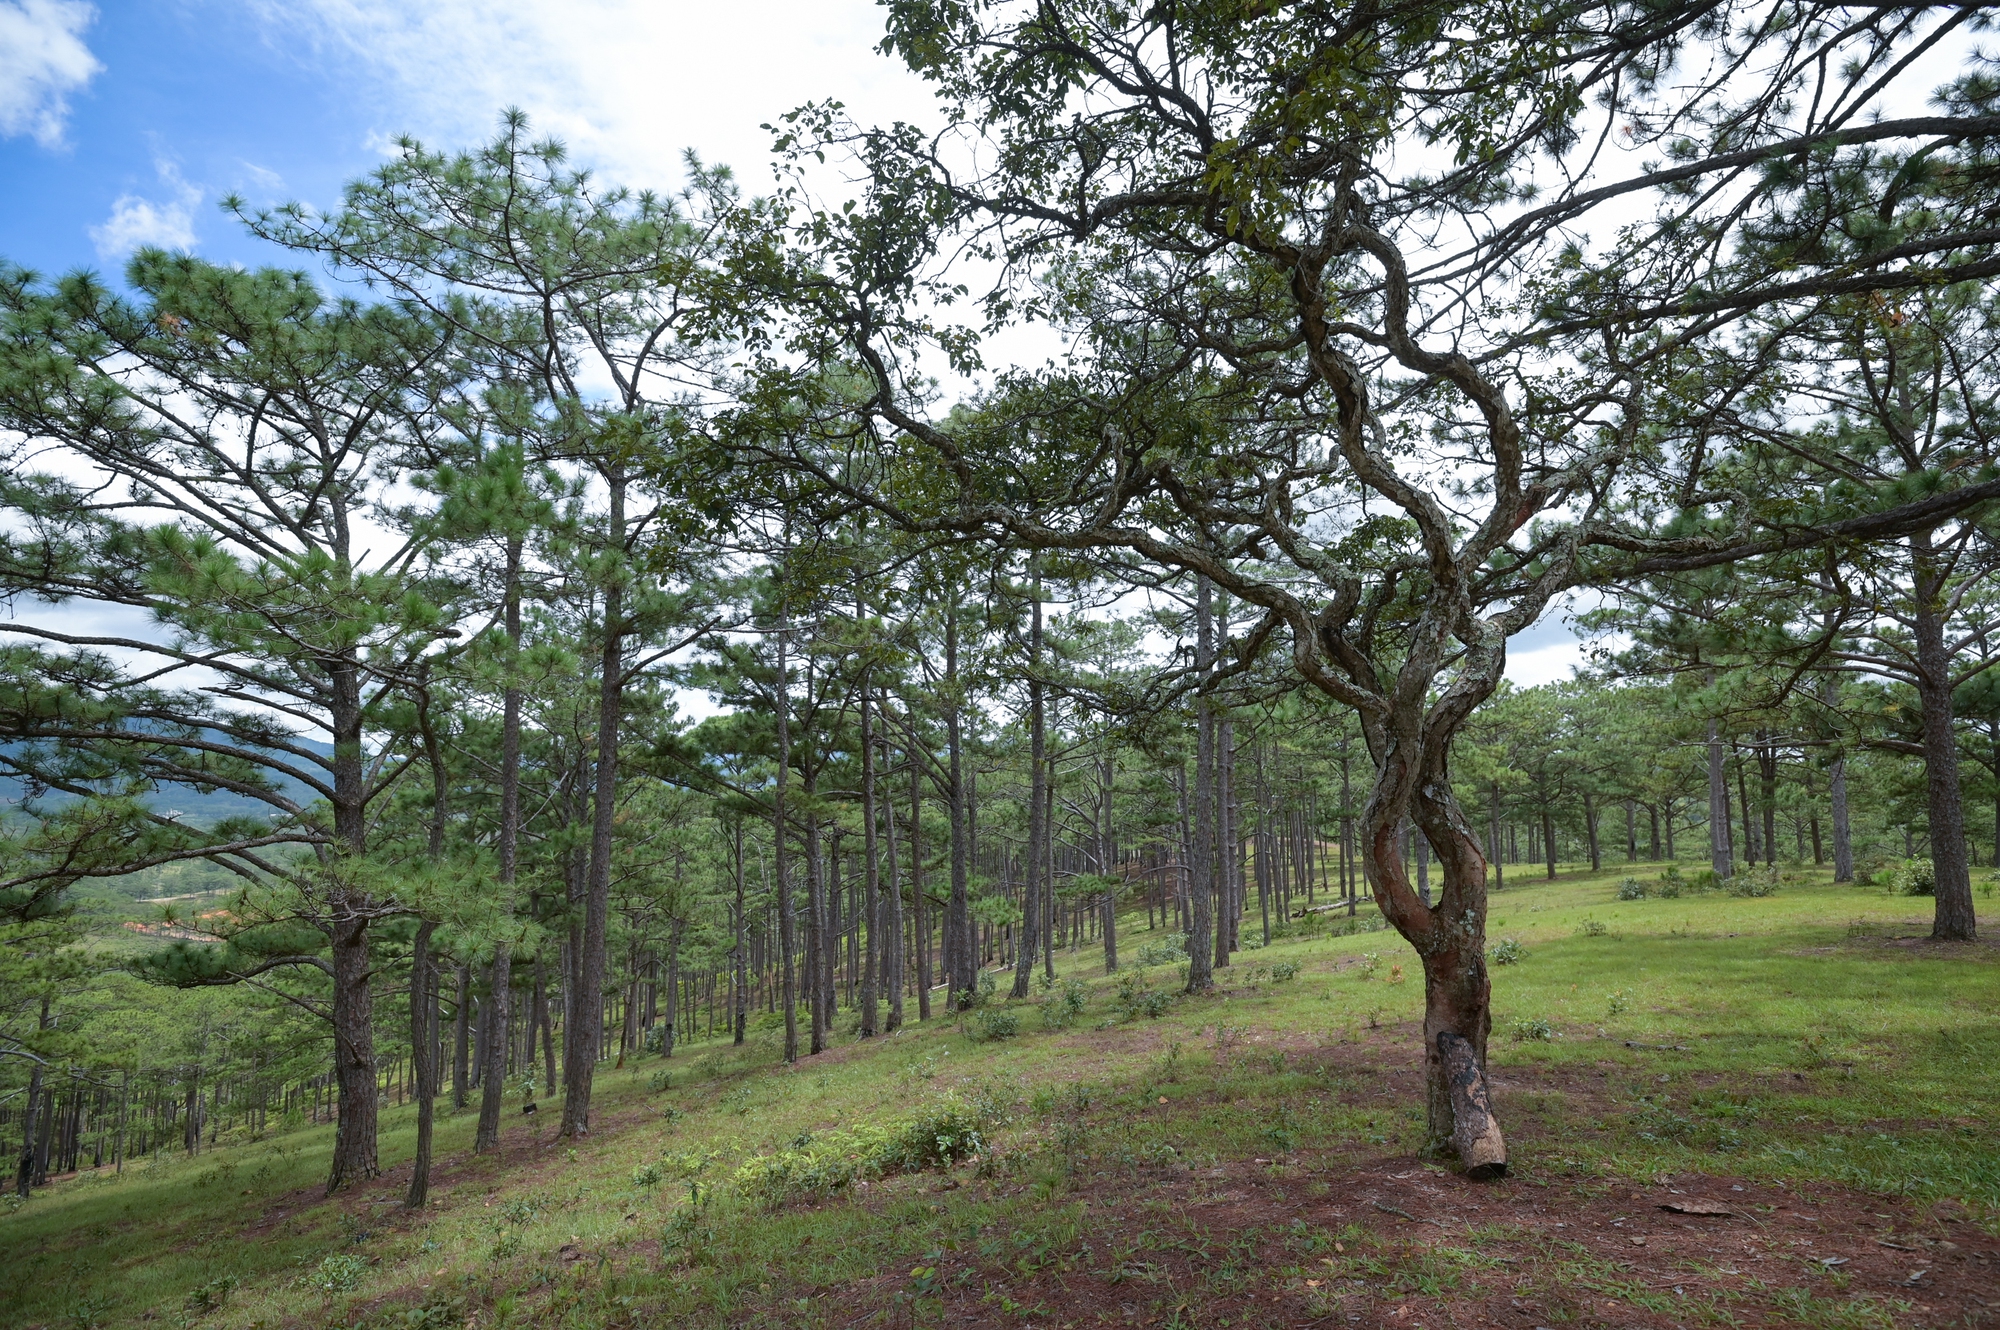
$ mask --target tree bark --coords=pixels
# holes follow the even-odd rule
[[[874,739],[871,721],[871,697],[865,672],[859,690],[859,715],[864,843],[864,888],[863,919],[866,931],[860,978],[861,1019],[859,1033],[862,1038],[871,1038],[877,1033],[878,1000],[877,981],[881,969],[882,929],[881,875]]]
[[[1043,640],[1041,585],[1038,568],[1033,577],[1029,649],[1030,772],[1028,845],[1025,860],[1021,930],[1011,995],[1018,999],[1028,997],[1033,967],[1041,947],[1044,906],[1043,893],[1048,887],[1043,878],[1045,865],[1044,842],[1047,835],[1045,804],[1047,775],[1045,702],[1040,671]]]
[[[786,798],[790,763],[788,613],[781,600],[776,644],[777,692],[775,713],[777,752],[773,806],[774,870],[778,907],[781,959],[781,996],[785,1034],[783,1058],[787,1064],[796,1063],[799,1049],[795,968],[797,947],[795,909],[789,874],[788,834]]]
[[[414,939],[410,1001],[411,1056],[417,1111],[417,1138],[410,1185],[405,1197],[406,1209],[421,1210],[427,1202],[429,1174],[432,1160],[434,1125],[434,1099],[437,1088],[437,983],[429,942],[437,925],[431,920],[421,921]]]
[[[618,758],[622,712],[624,640],[622,568],[615,571],[604,589],[603,642],[599,666],[600,686],[592,831],[580,951],[575,963],[576,989],[565,1034],[565,1089],[560,1135],[576,1139],[587,1135],[595,1065],[602,1051],[610,884],[616,812]],[[621,465],[614,463],[608,473],[609,504],[607,542],[612,558],[623,559],[625,537],[624,509],[626,478]]]
[[[1212,987],[1212,934],[1217,858],[1215,815],[1217,804],[1216,775],[1216,723],[1208,695],[1202,691],[1196,696],[1197,754],[1193,799],[1193,826],[1189,880],[1190,924],[1186,949],[1189,959],[1186,992],[1201,993]],[[1206,578],[1198,578],[1196,612],[1196,678],[1205,685],[1215,663],[1210,584]]]
[[[945,968],[950,987],[949,1006],[956,1011],[969,1004],[977,986],[977,959],[970,930],[967,793],[963,761],[961,700],[958,693],[958,609],[956,595],[948,601],[946,624],[946,707],[950,812],[950,893],[945,919]]]
[[[1912,622],[1917,667],[1916,678],[1921,714],[1931,849],[1935,886],[1933,939],[1972,942],[1976,936],[1953,710],[1950,654],[1944,640],[1945,622],[1941,606],[1945,578],[1932,564],[1928,532],[1911,538],[1917,573],[1915,591],[1917,606]]]
[[[1711,717],[1707,723],[1707,764],[1711,869],[1718,880],[1728,880],[1734,873],[1733,850],[1730,840],[1730,802],[1727,790],[1724,751],[1717,720]]]

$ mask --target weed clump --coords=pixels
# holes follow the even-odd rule
[[[1557,1032],[1551,1023],[1545,1018],[1520,1018],[1512,1022],[1510,1028],[1510,1037],[1516,1042],[1539,1041],[1552,1041],[1558,1037]]]
[[[357,1253],[341,1253],[326,1258],[298,1279],[299,1286],[324,1294],[332,1294],[352,1291],[359,1285],[368,1268],[368,1259]]]
[[[1621,901],[1644,900],[1649,894],[1647,885],[1638,878],[1629,876],[1620,880],[1616,889],[1616,898]]]
[[[1171,933],[1160,941],[1141,943],[1137,951],[1137,963],[1141,968],[1183,962],[1188,959],[1185,934]]]
[[[1587,918],[1578,925],[1577,930],[1578,935],[1586,937],[1602,937],[1607,935],[1608,927],[1603,921],[1592,918]]]
[[[1516,938],[1508,937],[1489,947],[1487,954],[1488,962],[1494,965],[1509,965],[1519,963],[1527,957],[1528,953]]]

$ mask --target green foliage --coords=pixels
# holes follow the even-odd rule
[[[1119,1023],[1140,1018],[1157,1019],[1170,1010],[1179,997],[1178,992],[1154,987],[1148,972],[1141,970],[1122,973],[1116,982],[1111,1008],[1111,1023]]]
[[[1579,936],[1591,938],[1607,936],[1608,927],[1603,921],[1592,918],[1586,918],[1577,926],[1576,931]]]
[[[1891,894],[1909,897],[1934,897],[1936,893],[1934,864],[1928,859],[1908,859],[1895,865],[1886,872],[1886,884]]]
[[[1062,981],[1060,988],[1041,1003],[1041,1015],[1045,1027],[1051,1029],[1066,1029],[1086,1010],[1089,988],[1077,979],[1070,978]]]
[[[369,1263],[367,1258],[357,1253],[339,1253],[325,1258],[315,1267],[299,1277],[298,1282],[302,1287],[324,1294],[347,1293],[357,1288],[367,1272]]]
[[[1270,975],[1272,983],[1283,983],[1295,979],[1301,971],[1300,963],[1295,960],[1281,960],[1273,963],[1270,968]]]
[[[1020,1021],[1017,1013],[1000,1006],[983,1006],[975,1012],[971,1023],[970,1036],[977,1041],[987,1042],[1011,1039],[1020,1034]]]
[[[1142,942],[1137,950],[1136,963],[1141,967],[1147,967],[1184,962],[1188,959],[1185,934],[1171,933],[1161,940]]]
[[[1536,1041],[1551,1041],[1559,1037],[1554,1027],[1546,1018],[1518,1018],[1509,1025],[1510,1036],[1515,1042]]]
[[[1648,886],[1638,878],[1629,876],[1620,880],[1616,887],[1616,898],[1621,901],[1644,900],[1648,894]]]
[[[1518,940],[1512,937],[1507,937],[1488,947],[1487,958],[1492,965],[1510,965],[1519,963],[1527,957],[1528,953]]]

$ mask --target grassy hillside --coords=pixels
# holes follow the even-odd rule
[[[1173,965],[1105,977],[1095,954],[1060,958],[1082,1008],[1062,1029],[1063,990],[863,1043],[844,1030],[835,1050],[784,1069],[767,1030],[743,1048],[701,1044],[602,1075],[596,1134],[573,1146],[553,1140],[553,1114],[509,1118],[503,1153],[472,1158],[470,1112],[444,1120],[432,1206],[415,1216],[399,1205],[412,1143],[411,1109],[389,1110],[382,1139],[386,1178],[326,1201],[319,1193],[329,1129],[303,1131],[54,1184],[0,1221],[0,1299],[8,1326],[445,1326],[1731,1325],[1974,1325],[2000,1297],[2000,953],[1925,943],[1927,903],[1805,876],[1768,896],[1616,900],[1621,870],[1544,882],[1518,875],[1494,902],[1492,939],[1515,938],[1524,956],[1497,969],[1493,1077],[1514,1160],[1510,1179],[1481,1187],[1411,1153],[1420,1139],[1415,1030],[1422,992],[1406,947],[1387,931],[1286,942],[1241,954],[1210,998],[1173,1000]]]

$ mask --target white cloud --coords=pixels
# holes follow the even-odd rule
[[[537,134],[562,138],[579,158],[624,183],[666,188],[680,179],[682,149],[737,167],[751,190],[764,188],[769,135],[758,127],[804,102],[836,97],[865,121],[929,117],[930,94],[900,63],[874,52],[882,33],[882,10],[869,0],[762,0],[752,5],[689,0],[435,0],[416,6],[401,0],[239,0],[264,18],[276,46],[310,45],[319,65],[344,64],[357,72],[356,92],[377,107],[372,145],[387,147],[386,136],[408,131],[439,147],[469,146],[494,134],[500,109],[515,104],[530,113]]]
[[[132,194],[121,195],[114,203],[111,216],[101,225],[89,230],[101,258],[110,263],[145,245],[186,251],[195,245],[193,210],[202,198],[202,191],[184,181],[171,162],[158,162],[156,168],[171,197],[165,201],[157,201]]]
[[[95,8],[78,0],[0,0],[0,138],[27,133],[48,148],[60,145],[68,109],[67,95],[84,87],[102,68],[81,37],[95,17]]]

